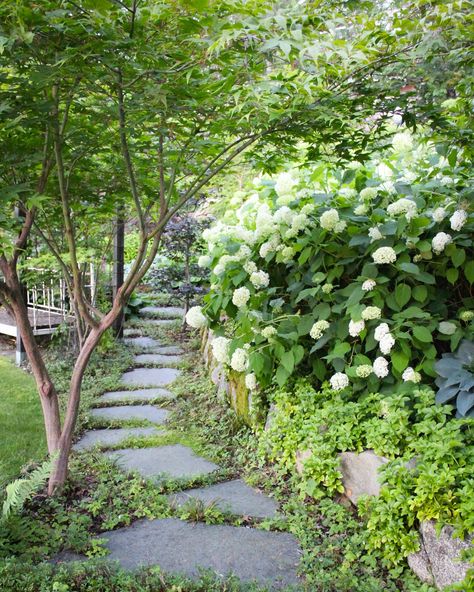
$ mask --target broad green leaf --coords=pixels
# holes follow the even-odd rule
[[[411,297],[411,289],[409,285],[405,284],[398,284],[395,290],[395,299],[399,306],[402,307],[406,305],[409,301]]]
[[[432,339],[433,340],[431,331],[427,328],[423,326],[415,326],[413,329],[413,333],[414,337],[418,339],[419,341],[427,343],[432,342]]]

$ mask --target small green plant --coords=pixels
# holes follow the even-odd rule
[[[2,511],[2,520],[7,520],[11,514],[19,514],[23,508],[25,503],[29,499],[45,484],[49,477],[53,468],[56,457],[52,457],[43,463],[25,478],[15,480],[6,487],[6,498],[4,501]]]
[[[474,343],[466,340],[463,340],[457,352],[453,354],[444,354],[441,359],[434,365],[438,375],[436,382],[439,389],[436,395],[436,402],[442,404],[448,403],[456,406],[456,417],[474,417]]]

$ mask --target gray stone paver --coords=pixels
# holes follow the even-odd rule
[[[178,346],[168,345],[169,346],[164,346],[158,347],[153,350],[153,353],[161,354],[166,355],[177,355],[184,354],[185,352],[182,348]]]
[[[153,325],[161,327],[168,327],[176,325],[182,321],[179,319],[148,319],[146,322]]]
[[[165,319],[181,319],[184,314],[184,309],[180,307],[168,306],[148,306],[140,309],[139,314],[143,316],[154,316],[159,317]]]
[[[176,398],[176,395],[168,390],[163,388],[152,388],[148,389],[126,390],[111,392],[106,392],[97,399],[98,402],[114,402],[137,401],[143,401],[159,399],[163,399],[170,400]]]
[[[158,565],[166,572],[180,573],[192,577],[198,576],[198,567],[210,569],[221,575],[236,574],[243,582],[256,580],[260,583],[269,585],[274,589],[298,583],[296,571],[300,555],[300,549],[294,536],[287,533],[269,532],[250,528],[221,525],[192,524],[173,518],[152,520],[139,520],[131,526],[102,534],[99,538],[108,539],[106,546],[110,552],[106,559],[119,562],[123,568],[132,570],[144,566]]]
[[[133,347],[146,349],[154,347],[159,347],[161,343],[156,340],[145,336],[140,337],[132,337],[123,339],[124,344],[129,345]]]
[[[147,420],[153,423],[162,424],[166,421],[169,412],[164,409],[159,409],[151,405],[128,405],[124,406],[92,409],[90,413],[93,418],[109,420]]]
[[[172,383],[181,373],[180,371],[174,368],[137,368],[123,374],[121,378],[122,383],[127,385],[146,386],[166,386]]]
[[[202,501],[207,504],[215,502],[218,507],[224,511],[229,511],[234,514],[258,518],[272,518],[277,514],[278,505],[274,500],[262,493],[257,491],[250,487],[241,480],[234,480],[206,487],[187,490],[176,494],[170,494],[169,499],[171,504],[177,506],[181,506],[193,499],[197,499]]]
[[[161,478],[165,475],[174,478],[194,478],[215,472],[219,467],[213,463],[196,455],[190,448],[180,444],[138,449],[123,449],[108,453],[110,457],[116,459],[119,466],[125,470],[139,472],[142,476],[150,478]]]
[[[143,428],[129,428],[107,429],[99,429],[86,431],[79,441],[72,446],[74,450],[79,451],[92,448],[97,445],[108,446],[112,446],[120,443],[131,437],[145,437],[159,435],[164,433],[163,431],[153,427],[147,427]]]
[[[155,353],[145,353],[134,356],[134,362],[139,364],[142,363],[148,363],[165,365],[168,364],[176,364],[180,363],[183,359],[183,357],[179,355],[167,355]]]

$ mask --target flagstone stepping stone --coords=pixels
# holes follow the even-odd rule
[[[216,464],[196,455],[191,448],[179,444],[156,447],[140,449],[123,449],[107,453],[112,458],[116,459],[119,466],[126,471],[138,471],[142,476],[161,481],[165,475],[174,478],[194,478],[212,473],[219,468]]]
[[[174,368],[137,368],[123,374],[121,380],[123,384],[141,386],[166,386],[172,383],[181,373],[180,371]]]
[[[130,337],[137,337],[141,336],[141,332],[140,329],[134,328],[127,328],[123,330],[123,335],[125,338]]]
[[[296,572],[300,556],[300,548],[294,536],[288,533],[270,532],[250,528],[220,525],[193,524],[173,518],[150,520],[139,520],[130,526],[101,534],[98,538],[107,539],[106,546],[110,552],[106,560],[118,561],[123,568],[133,570],[142,567],[158,565],[163,571],[181,574],[195,578],[199,575],[199,568],[211,569],[222,576],[232,573],[243,581],[247,582],[255,580],[261,584],[271,586],[273,590],[300,583]]]
[[[139,348],[143,348],[147,349],[148,348],[161,346],[159,342],[149,337],[141,337],[132,337],[123,339],[124,344],[129,345],[133,347]]]
[[[139,354],[134,357],[134,362],[139,363],[167,364],[174,363],[178,363],[182,361],[183,357],[179,355],[166,355],[154,353],[147,353],[145,354]]]
[[[183,349],[178,346],[168,345],[170,346],[162,346],[157,348],[152,351],[155,353],[165,355],[178,355],[183,354],[185,353]]]
[[[108,429],[99,429],[86,431],[79,441],[73,446],[73,449],[78,451],[92,448],[97,445],[110,446],[115,445],[131,437],[145,437],[163,434],[164,432],[153,427],[147,427],[143,428],[130,428]]]
[[[166,327],[173,326],[179,323],[181,319],[152,319],[145,321],[149,324],[150,324],[161,327]]]
[[[141,389],[130,391],[125,390],[105,393],[96,400],[100,402],[114,402],[137,401],[142,401],[160,399],[172,399],[177,398],[175,394],[166,389],[160,388],[153,388],[149,389]]]
[[[216,503],[217,507],[224,511],[229,511],[234,514],[258,518],[272,518],[277,514],[278,505],[274,500],[262,493],[257,491],[250,487],[243,480],[235,480],[227,482],[221,483],[207,487],[192,489],[168,496],[170,503],[175,506],[181,506],[192,500],[200,500],[206,504]]]
[[[180,307],[175,307],[171,306],[167,307],[159,306],[149,306],[142,308],[139,312],[139,314],[145,316],[155,316],[168,319],[182,319],[184,313],[184,309]]]
[[[90,413],[92,417],[97,419],[114,420],[146,420],[158,424],[164,424],[169,413],[167,410],[158,408],[151,405],[126,405],[128,406],[111,407],[92,409]]]

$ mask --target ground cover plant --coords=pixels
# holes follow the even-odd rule
[[[236,579],[222,580],[206,574],[197,582],[165,575],[155,568],[132,574],[100,562],[104,552],[103,546],[92,541],[97,533],[127,525],[137,519],[177,515],[182,519],[212,523],[242,524],[242,520],[223,515],[213,507],[184,507],[177,513],[167,502],[165,493],[182,488],[183,484],[171,483],[164,488],[148,482],[138,476],[126,475],[108,460],[93,452],[73,458],[70,477],[61,495],[47,499],[38,496],[26,504],[23,514],[9,524],[9,536],[0,547],[3,558],[0,562],[0,584],[5,592],[62,590],[69,592],[107,592],[112,590],[197,592],[264,591],[265,587],[241,585]],[[254,527],[293,533],[298,537],[303,549],[301,570],[307,580],[303,590],[327,592],[375,592],[381,589],[390,591],[431,592],[431,588],[418,582],[403,566],[391,571],[382,566],[378,550],[367,553],[367,537],[363,522],[350,510],[326,497],[310,503],[297,495],[297,484],[274,465],[265,463],[258,451],[259,437],[230,410],[226,402],[219,399],[205,369],[195,358],[186,368],[184,375],[173,388],[179,397],[172,406],[169,428],[195,449],[221,465],[227,478],[243,476],[252,484],[272,494],[282,505],[284,513],[281,517],[250,524]],[[93,563],[73,566],[40,563],[63,547],[93,557]],[[96,376],[111,363],[109,357],[103,354],[95,358]],[[200,340],[194,339],[189,345],[197,352]],[[173,340],[180,334],[169,333]],[[90,404],[93,395],[84,399]]]

